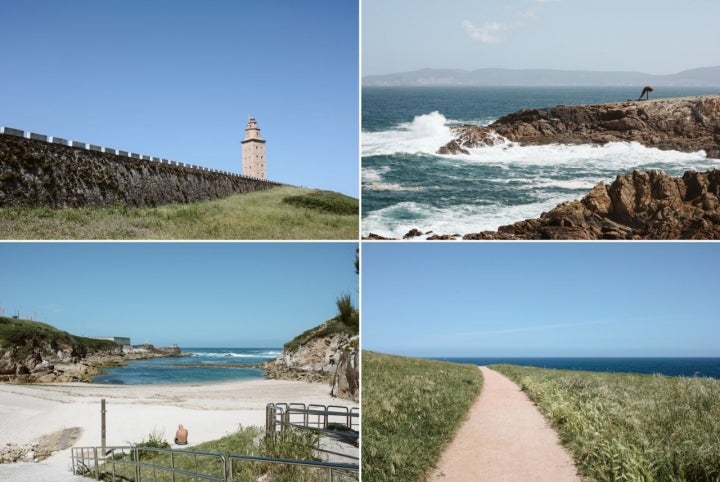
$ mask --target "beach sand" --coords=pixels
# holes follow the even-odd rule
[[[293,402],[331,405],[358,406],[352,402],[330,397],[330,385],[280,380],[253,380],[210,384],[174,385],[107,385],[74,383],[33,385],[0,384],[0,445],[32,443],[47,434],[78,426],[84,430],[73,446],[101,446],[101,399],[106,399],[107,446],[127,445],[147,439],[151,431],[164,432],[165,439],[172,444],[177,424],[183,424],[189,431],[189,446],[216,439],[237,430],[239,426],[264,426],[266,404],[274,402]],[[37,467],[36,475],[52,466],[67,474],[70,464],[70,449],[64,449],[38,464],[20,464]],[[8,480],[6,476],[17,473],[18,468],[9,467],[16,464],[0,464],[0,480]]]

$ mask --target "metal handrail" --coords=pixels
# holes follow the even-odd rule
[[[333,405],[324,406],[326,405],[311,404],[307,405],[300,403],[268,403],[266,406],[266,433],[271,433],[277,430],[279,425],[281,431],[287,426],[303,427],[308,428],[314,427],[320,429],[327,429],[328,425],[334,422],[330,417],[340,417],[345,419],[344,423],[349,429],[354,430],[359,429],[359,420],[360,414],[359,407],[355,407],[349,408],[345,406]],[[297,422],[290,418],[294,415],[302,415],[302,422]]]
[[[185,450],[125,446],[123,447],[108,447],[104,455],[98,456],[99,447],[73,447],[71,453],[73,474],[81,475],[94,470],[96,480],[100,480],[100,464],[108,465],[114,481],[117,474],[116,465],[134,467],[135,480],[139,482],[142,478],[142,468],[151,469],[155,472],[159,471],[171,474],[173,479],[175,474],[183,475],[215,482],[224,482],[228,481],[226,457],[220,453]],[[218,476],[199,472],[197,468],[197,456],[217,458],[219,463],[218,468],[222,475]],[[141,451],[170,454],[170,465],[156,464],[141,461],[140,456]],[[195,471],[175,467],[175,454],[188,455],[195,457]],[[131,455],[131,460],[116,459],[117,451],[121,451],[122,455]],[[79,467],[84,470],[78,471]],[[84,455],[89,452],[88,456]]]

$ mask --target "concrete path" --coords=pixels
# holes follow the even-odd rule
[[[560,444],[558,437],[534,405],[518,386],[502,375],[486,367],[479,367],[485,377],[481,394],[470,409],[469,418],[461,427],[453,440],[441,456],[436,469],[429,477],[428,481],[456,482],[468,481],[541,482],[580,482],[576,469],[570,456]]]

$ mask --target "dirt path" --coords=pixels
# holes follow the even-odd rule
[[[529,399],[518,386],[502,375],[486,367],[480,367],[484,377],[482,393],[471,408],[468,419],[461,427],[453,440],[442,455],[436,469],[429,477],[428,481],[519,481],[526,482],[537,481],[560,482],[579,481],[576,469],[570,456],[560,444],[557,435]]]

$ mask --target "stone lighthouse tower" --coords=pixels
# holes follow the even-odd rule
[[[266,163],[265,140],[261,138],[260,130],[254,117],[250,117],[245,132],[245,138],[242,142],[242,175],[247,176],[266,179]]]

